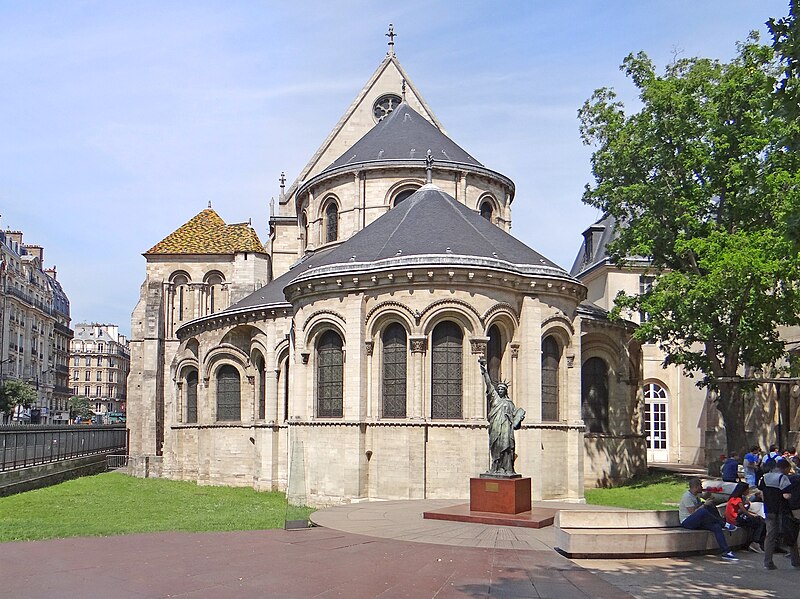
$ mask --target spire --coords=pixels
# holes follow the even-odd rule
[[[393,24],[389,23],[389,32],[384,36],[389,37],[387,56],[395,56],[394,47],[394,39],[397,35],[394,33]]]
[[[286,181],[285,172],[282,171],[279,179],[280,187],[280,191],[279,200],[282,205],[285,200],[285,185]]]
[[[434,159],[432,153],[430,149],[428,149],[427,154],[425,159],[426,169],[426,184],[432,184],[432,174]]]

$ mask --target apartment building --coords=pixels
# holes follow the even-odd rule
[[[120,416],[125,414],[127,406],[126,384],[130,365],[130,355],[127,337],[119,333],[119,327],[113,324],[79,323],[75,325],[75,334],[70,345],[70,375],[72,394],[87,396],[90,400],[90,406],[98,419],[104,423],[119,420]]]
[[[15,409],[13,414],[3,415],[3,419],[22,423],[43,424],[67,423],[68,419],[68,348],[74,332],[70,329],[70,308],[69,299],[58,281],[55,267],[44,269],[44,250],[42,246],[23,243],[23,231],[0,231],[0,388],[8,379],[22,380],[36,389],[37,399],[33,406]]]

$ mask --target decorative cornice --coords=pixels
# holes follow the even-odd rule
[[[322,309],[314,312],[305,320],[301,328],[304,332],[311,321],[319,316],[326,315],[332,316],[340,321],[344,324],[346,324],[346,320],[344,316],[335,311],[326,309]]]
[[[414,320],[415,324],[419,324],[420,315],[418,311],[416,312],[401,302],[395,301],[384,301],[379,303],[369,310],[364,321],[368,323],[374,314],[379,310],[387,308],[397,308],[407,313]]]
[[[426,314],[432,310],[442,305],[448,304],[451,305],[456,305],[466,309],[475,315],[480,323],[483,324],[481,316],[475,308],[474,306],[467,302],[462,300],[450,298],[446,298],[444,299],[436,300],[423,309],[420,314],[420,319]]]
[[[488,322],[489,317],[499,311],[507,312],[513,319],[515,326],[519,326],[519,318],[515,310],[512,305],[505,302],[499,302],[490,307],[484,314],[482,318],[482,322]]]

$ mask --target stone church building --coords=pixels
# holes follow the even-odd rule
[[[485,355],[492,379],[509,381],[511,398],[528,413],[517,435],[516,471],[533,479],[533,499],[581,500],[585,487],[625,478],[644,469],[647,448],[643,431],[642,348],[631,339],[634,322],[609,320],[603,302],[586,300],[591,286],[578,277],[588,262],[579,258],[572,275],[511,235],[512,208],[516,200],[514,181],[480,162],[451,139],[401,65],[390,44],[386,57],[291,185],[283,186],[263,241],[249,224],[228,224],[209,206],[146,252],[146,278],[132,316],[131,365],[128,388],[131,463],[139,474],[218,484],[291,491],[310,505],[373,499],[462,498],[468,495],[469,478],[489,469],[487,403],[477,358]]]

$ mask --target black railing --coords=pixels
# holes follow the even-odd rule
[[[93,454],[114,451],[127,454],[127,431],[125,426],[115,425],[2,425],[0,429],[0,471],[11,470]]]

